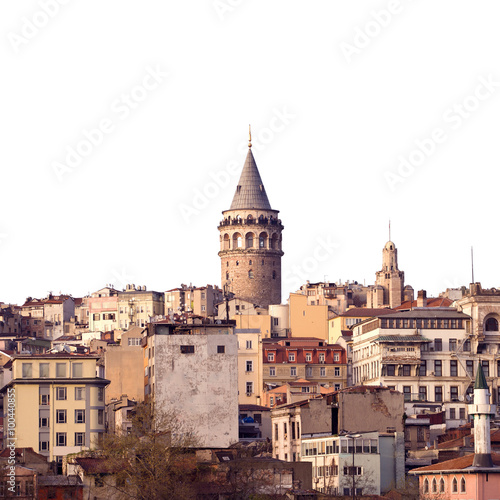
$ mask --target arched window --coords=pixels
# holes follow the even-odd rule
[[[267,233],[263,232],[259,234],[259,248],[267,248],[267,242],[268,236],[267,238]]]
[[[436,478],[433,478],[432,481],[432,493],[437,493],[437,483]]]
[[[273,280],[277,279],[276,278],[276,271],[273,271],[272,276]]]
[[[249,261],[249,265],[252,265],[252,261],[251,258]]]
[[[466,493],[466,482],[464,477],[462,477],[460,483],[460,492],[462,493]]]
[[[429,483],[428,478],[426,478],[424,479],[423,488],[423,493],[425,494],[429,493]]]
[[[254,237],[253,233],[247,233],[246,236],[246,248],[251,248],[253,247],[253,243]]]
[[[230,241],[229,236],[228,234],[224,234],[223,241],[223,248],[224,250],[228,250],[230,247]]]
[[[248,277],[249,279],[253,279],[254,277],[254,275],[253,270],[249,270],[248,273]]]
[[[498,322],[495,318],[491,317],[487,319],[485,323],[485,331],[490,332],[498,332],[499,326]]]
[[[236,266],[240,265],[239,264],[239,261],[238,260],[235,262]]]
[[[439,491],[440,493],[444,493],[445,489],[445,483],[444,478],[441,477],[440,481],[439,482]]]
[[[232,239],[233,240],[232,247],[234,249],[243,247],[242,246],[242,238],[240,233],[234,233]]]
[[[226,272],[226,281],[229,281],[229,272]]]
[[[452,481],[452,493],[457,493],[458,491],[458,482],[455,476]]]

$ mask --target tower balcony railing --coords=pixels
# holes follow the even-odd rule
[[[281,219],[279,219],[272,217],[262,217],[257,219],[251,218],[244,219],[240,218],[231,219],[227,218],[221,221],[219,227],[223,226],[238,225],[246,225],[269,226],[267,225],[274,226],[281,226]]]

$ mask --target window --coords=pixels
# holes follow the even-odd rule
[[[336,377],[340,377],[340,367],[334,367],[334,376]]]
[[[218,354],[222,354],[225,353],[225,346],[223,345],[218,345],[217,348],[217,352]]]
[[[85,423],[85,410],[81,409],[76,409],[75,412],[75,423]]]
[[[72,374],[73,378],[81,378],[83,375],[83,363],[73,363],[72,366]]]
[[[252,372],[253,370],[253,361],[249,360],[247,360],[246,363],[246,372]]]
[[[194,345],[181,345],[180,348],[180,352],[184,354],[189,353],[194,353]]]
[[[458,386],[451,386],[450,389],[450,397],[451,401],[458,401]]]
[[[452,493],[458,493],[458,482],[455,476],[452,481]]]
[[[403,376],[411,376],[411,365],[403,365]]]
[[[49,377],[49,370],[50,364],[48,363],[40,363],[39,368],[39,374],[40,378],[44,378]]]
[[[104,410],[100,409],[98,411],[97,417],[98,415],[98,425],[103,425],[104,423]]]
[[[40,417],[39,420],[39,427],[49,427],[49,417]]]
[[[441,402],[443,401],[442,396],[442,386],[436,386],[435,389],[435,402]]]
[[[420,386],[419,389],[419,400],[422,401],[427,401],[427,387],[425,386]]]
[[[104,401],[104,389],[103,387],[99,387],[98,390],[98,401]]]
[[[450,417],[449,415],[450,420],[455,420],[456,418],[456,412],[455,408],[450,408],[449,413]]]
[[[457,339],[449,339],[449,350],[452,351],[456,351],[457,343]]]
[[[274,357],[275,357],[274,353],[268,353],[268,361],[270,362],[274,362]]]
[[[427,372],[426,365],[426,361],[424,360],[422,360],[419,369],[419,376],[426,376],[426,370]]]
[[[319,361],[320,363],[324,363],[325,361],[325,353],[319,353]]]
[[[40,405],[49,405],[50,403],[50,398],[49,394],[40,394]]]
[[[269,376],[276,376],[276,371],[275,367],[270,367],[269,370]]]
[[[56,411],[56,423],[66,423],[67,421],[67,414],[65,409],[59,409],[57,410]]]
[[[462,477],[460,483],[460,492],[462,493],[466,493],[466,482],[464,477]]]
[[[61,433],[56,433],[56,446],[66,446],[66,433],[64,432],[59,432]]]
[[[461,420],[465,420],[465,408],[459,408],[459,417]]]
[[[141,338],[128,338],[128,345],[131,346],[139,346],[141,343]]]
[[[471,345],[470,340],[466,340],[463,345],[463,351],[470,352],[471,350]]]
[[[252,340],[246,340],[246,349],[252,349]]]
[[[95,487],[104,487],[104,483],[103,479],[101,475],[98,474],[94,476],[94,483]]]
[[[290,376],[295,377],[293,376],[297,376],[297,368],[294,366],[290,368]]]
[[[307,352],[306,355],[306,362],[311,362],[312,360],[312,354],[309,352]]]
[[[253,270],[249,270],[248,273],[248,278],[250,279],[254,279],[254,275]]]
[[[407,402],[411,400],[411,386],[403,386],[404,401]]]
[[[442,339],[438,339],[437,337],[434,341],[434,350],[437,351],[442,351]]]
[[[455,377],[459,376],[458,375],[458,361],[456,360],[450,360],[450,376]]]
[[[83,387],[75,387],[75,400],[84,400],[85,396],[85,388]]]
[[[393,365],[389,364],[388,366],[387,364],[387,376],[395,376],[395,365]]]
[[[61,378],[66,377],[66,363],[56,363],[56,377]]]
[[[326,377],[326,367],[320,367],[320,376],[322,377]]]
[[[434,362],[435,376],[442,376],[442,361],[440,360],[435,360]]]
[[[425,478],[424,481],[423,487],[423,491],[425,494],[429,493],[429,482],[427,478]]]
[[[85,433],[83,432],[79,432],[75,433],[75,446],[85,446]]]
[[[334,358],[334,362],[339,362],[340,360],[340,355],[337,351],[336,354],[335,352],[333,356]]]
[[[499,326],[498,321],[494,318],[488,318],[485,323],[485,331],[489,332],[491,331],[498,332],[499,328]]]
[[[66,387],[56,387],[56,400],[66,400],[67,398],[67,392]]]
[[[49,449],[49,441],[39,441],[39,450],[40,452],[44,451],[48,451]]]
[[[32,378],[32,363],[22,363],[22,378]]]
[[[469,377],[473,377],[473,364],[474,364],[473,360],[466,360],[466,367],[467,373]]]
[[[289,353],[288,357],[288,361],[291,362],[295,362],[295,353]]]
[[[439,491],[440,493],[444,493],[445,489],[445,485],[444,478],[441,477],[440,481],[439,482]]]
[[[246,393],[247,395],[251,395],[253,392],[253,382],[246,382]]]
[[[436,478],[433,478],[432,481],[432,493],[437,493],[437,483]]]
[[[487,360],[483,360],[481,363],[485,377],[489,377],[489,361]]]

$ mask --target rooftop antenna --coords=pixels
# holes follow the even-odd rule
[[[472,283],[474,283],[474,269],[473,252],[473,246],[471,246],[471,262],[472,278]]]
[[[249,123],[249,140],[248,147],[250,148],[252,147],[251,138],[251,126]]]
[[[389,218],[389,241],[393,241],[391,239],[391,222]]]

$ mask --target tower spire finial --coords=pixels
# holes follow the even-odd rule
[[[251,138],[251,126],[249,123],[249,140],[248,147],[250,148],[252,147]]]
[[[391,239],[391,222],[389,218],[389,241],[393,241]]]

